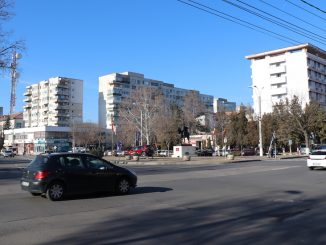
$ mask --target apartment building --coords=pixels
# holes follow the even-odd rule
[[[215,113],[222,110],[228,112],[237,110],[236,109],[236,102],[231,102],[224,98],[214,98],[214,105],[213,103],[214,113]]]
[[[83,114],[83,81],[78,79],[59,77],[54,77],[26,87],[26,90],[24,94],[25,98],[24,112],[23,116],[24,116],[25,127],[33,127],[50,126],[67,127],[71,126],[73,123],[82,122]]]
[[[101,127],[111,129],[113,119],[115,125],[118,121],[118,105],[122,100],[130,95],[131,91],[137,89],[137,87],[150,87],[159,89],[164,96],[167,103],[174,103],[180,106],[183,106],[184,97],[190,90],[175,87],[173,84],[144,77],[144,74],[132,72],[124,72],[122,73],[114,73],[99,77],[99,123]],[[197,93],[209,112],[213,112],[213,96],[201,94],[197,91],[193,91]]]
[[[307,103],[313,101],[317,102],[326,109],[326,51],[310,44],[303,44],[246,56],[247,59],[251,61],[253,97],[253,105],[255,113],[259,113],[259,105],[261,105],[261,114],[270,113],[273,109],[273,105],[287,98],[291,99],[294,95],[298,96],[301,101],[303,106]]]

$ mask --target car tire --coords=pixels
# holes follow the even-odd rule
[[[46,191],[46,197],[52,201],[58,201],[63,199],[65,191],[65,189],[64,185],[60,182],[52,182],[48,187]]]
[[[145,151],[144,153],[143,151],[141,154],[142,157],[145,157],[146,155]]]
[[[130,184],[129,180],[125,178],[120,178],[122,179],[119,179],[117,183],[116,190],[118,194],[123,195],[129,193],[130,189]]]
[[[314,170],[314,167],[309,167],[309,170]]]

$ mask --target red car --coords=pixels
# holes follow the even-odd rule
[[[151,146],[149,145],[145,145],[143,146],[137,146],[128,151],[128,155],[131,155],[132,156],[136,154],[140,156],[151,156],[149,157],[153,156],[154,151],[153,150]]]

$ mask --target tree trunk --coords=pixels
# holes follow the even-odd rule
[[[309,144],[309,139],[308,132],[306,131],[304,131],[304,135],[306,147],[306,154],[309,154],[310,145]]]

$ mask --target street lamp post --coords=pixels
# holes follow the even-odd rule
[[[259,149],[260,155],[261,157],[263,156],[263,152],[262,135],[262,123],[261,106],[261,92],[264,87],[263,86],[260,90],[256,85],[252,86],[251,87],[251,88],[255,88],[257,90],[258,96],[258,112],[259,134]]]
[[[143,143],[142,139],[143,137],[143,131],[142,133],[143,129],[143,113],[141,109],[141,118],[140,122],[141,120],[140,133],[140,144],[142,147]]]

